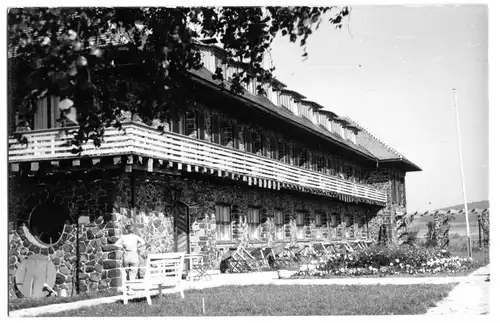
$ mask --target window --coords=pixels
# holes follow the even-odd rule
[[[353,238],[354,236],[354,229],[353,216],[351,215],[346,215],[344,216],[345,226],[346,230],[345,235],[346,238]]]
[[[172,122],[172,131],[175,133],[181,134],[185,134],[185,125],[184,118],[185,120],[185,115],[180,115],[178,119],[176,120],[174,119],[170,122]]]
[[[256,80],[255,78],[252,78],[247,85],[247,91],[253,94],[257,94],[257,90],[256,89],[257,85]]]
[[[203,139],[207,141],[211,142],[213,138],[212,137],[212,117],[210,113],[211,112],[205,111],[204,115],[203,113],[204,125],[203,130],[204,132]]]
[[[197,117],[195,112],[193,111],[186,111],[185,118],[185,135],[190,137],[193,138],[197,138],[197,129],[198,131],[197,122]]]
[[[302,149],[298,151],[297,162],[298,162],[297,166],[302,167],[307,167],[307,155],[308,153],[304,147],[303,149]]]
[[[211,122],[212,136],[212,142],[217,143],[215,144],[220,144],[220,122],[219,115],[215,114],[212,114]]]
[[[332,132],[332,124],[330,120],[327,120],[326,123],[326,127],[329,132]]]
[[[236,136],[235,136],[237,140],[235,140],[235,144],[236,144],[235,148],[241,150],[241,151],[245,151],[245,128],[241,126],[235,126]]]
[[[320,227],[323,225],[322,216],[324,216],[320,213],[317,213],[315,217],[315,226]]]
[[[319,172],[325,173],[325,174],[327,173],[326,168],[326,157],[324,156],[319,156],[318,159],[318,165],[317,167]]]
[[[318,112],[313,110],[312,116],[312,120],[311,120],[314,124],[318,124]]]
[[[287,145],[285,141],[281,140],[279,140],[278,143],[278,160],[282,161],[280,162],[288,163],[287,154]]]
[[[263,156],[270,158],[272,157],[272,149],[271,142],[272,138],[268,137],[269,136],[262,135],[263,149]]]
[[[274,159],[279,159],[278,156],[278,142],[276,138],[269,138],[268,143],[269,141],[269,145],[270,153],[271,151],[270,157]]]
[[[59,108],[59,98],[54,96],[50,96],[41,99],[36,102],[37,108],[34,118],[33,129],[36,130],[47,129],[61,127],[61,122],[57,121],[61,116],[61,111]],[[71,122],[70,120],[73,119],[76,121],[76,110],[73,106],[69,112],[69,115],[73,115],[73,117],[67,117],[65,120],[65,125],[67,126],[76,125],[76,122]]]
[[[230,207],[226,205],[216,205],[216,240],[232,240],[232,236],[230,212]]]
[[[59,241],[64,231],[64,225],[70,221],[69,210],[63,206],[53,201],[45,201],[36,206],[30,215],[28,225],[29,231],[38,241],[45,245],[52,245]],[[48,217],[52,220],[47,221]]]
[[[263,155],[263,147],[262,136],[257,130],[253,130],[255,131],[252,131],[253,149],[253,153],[260,155]]]
[[[322,238],[322,231],[323,230],[319,229],[323,227],[323,214],[321,213],[317,213],[315,216],[315,225],[317,229],[316,232],[316,238]]]
[[[227,66],[220,57],[215,56],[215,67],[217,68],[221,68],[222,72],[222,75],[224,79],[227,79]]]
[[[260,213],[258,208],[250,207],[248,209],[247,224],[248,222],[248,231],[249,239],[260,240],[260,234],[259,230],[260,220]]]
[[[330,226],[332,227],[336,227],[338,223],[337,219],[339,216],[339,215],[335,214],[335,213],[331,215],[330,219],[331,221]]]
[[[296,115],[298,115],[298,101],[296,101],[293,99],[291,99],[291,111]]]
[[[202,55],[201,60],[205,68],[206,68],[213,73],[215,72],[215,59],[214,55],[211,51],[206,49],[203,49],[200,51],[201,57]]]
[[[274,212],[275,229],[275,233],[276,239],[284,239],[284,222],[283,211],[281,210],[275,209]]]
[[[228,147],[233,147],[233,131],[231,123],[226,119],[224,119],[220,121],[220,127],[221,145]]]
[[[297,235],[297,239],[303,239],[304,237],[304,219],[305,215],[304,212],[296,212],[296,217]]]
[[[252,133],[251,129],[250,129],[247,127],[245,127],[244,132],[245,151],[251,153],[253,153],[253,148]]]

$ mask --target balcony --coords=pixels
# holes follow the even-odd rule
[[[101,147],[95,147],[92,143],[84,144],[81,156],[95,157],[125,155],[135,155],[173,162],[183,165],[187,165],[188,169],[201,167],[212,171],[228,173],[241,176],[251,184],[263,183],[263,187],[276,188],[293,186],[363,199],[381,204],[386,202],[386,193],[369,186],[355,183],[332,176],[291,165],[272,159],[229,148],[170,132],[162,133],[155,129],[136,123],[125,123],[121,131],[111,128],[106,131]],[[69,128],[67,134],[60,129],[39,130],[23,133],[29,144],[22,144],[13,139],[9,139],[9,162],[14,163],[69,159],[79,157],[70,151],[74,148],[67,145],[71,132],[77,130]]]

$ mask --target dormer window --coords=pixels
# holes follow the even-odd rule
[[[255,95],[257,94],[257,88],[256,90],[257,83],[255,78],[251,78],[249,82],[244,84],[247,91]]]
[[[201,48],[203,49],[200,49],[201,59],[202,62],[204,67],[210,71],[210,72],[215,73],[215,66],[216,68],[215,61],[215,57],[213,53],[210,49],[205,48]]]
[[[281,91],[281,95],[286,97],[284,105],[291,111],[296,115],[299,115],[299,104],[301,100],[305,98],[304,96],[294,91],[285,89]]]
[[[314,124],[318,124],[318,115],[319,115],[317,110],[313,110],[312,117],[312,121]]]
[[[355,144],[357,144],[357,135],[360,129],[355,126],[351,124],[349,125],[347,125],[346,129],[348,138],[347,139],[352,141]]]
[[[326,127],[328,131],[332,132],[332,125],[331,121],[327,119],[326,122]]]
[[[346,139],[346,133],[344,125],[340,125],[340,134],[343,139]]]
[[[215,74],[215,70],[220,67],[222,70],[223,79],[226,80],[227,80],[227,66],[228,65],[224,64],[224,60],[220,57],[216,56],[214,57],[215,61],[215,67],[214,72]]]
[[[355,142],[354,135],[352,129],[348,128],[346,128],[345,131],[346,135],[346,139],[351,141],[354,142]]]

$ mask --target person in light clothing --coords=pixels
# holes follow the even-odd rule
[[[133,233],[132,226],[127,224],[124,229],[124,234],[114,244],[124,249],[124,256],[123,258],[125,267],[130,267],[127,270],[127,278],[128,280],[137,278],[137,268],[132,267],[139,267],[139,248],[146,244],[144,240],[137,235]]]

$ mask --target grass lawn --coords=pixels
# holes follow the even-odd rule
[[[153,305],[149,306],[144,298],[134,301],[125,306],[121,302],[82,308],[74,310],[44,315],[61,317],[74,316],[92,317],[103,316],[256,316],[322,315],[396,315],[423,314],[437,302],[446,296],[456,284],[445,284],[441,285],[414,285],[408,286],[388,285],[352,286],[300,286],[286,285],[282,286],[272,285],[258,286],[225,286],[200,290],[185,291],[185,299],[181,299],[178,294],[167,295],[162,298],[153,297]],[[202,298],[205,303],[205,314],[202,313]]]
[[[479,268],[489,263],[490,262],[489,255],[490,257],[489,248],[485,248],[481,250],[475,249],[473,249],[472,254],[472,259],[476,262],[475,267]],[[452,256],[464,257],[465,259],[467,256],[467,251],[465,250],[450,250]]]

